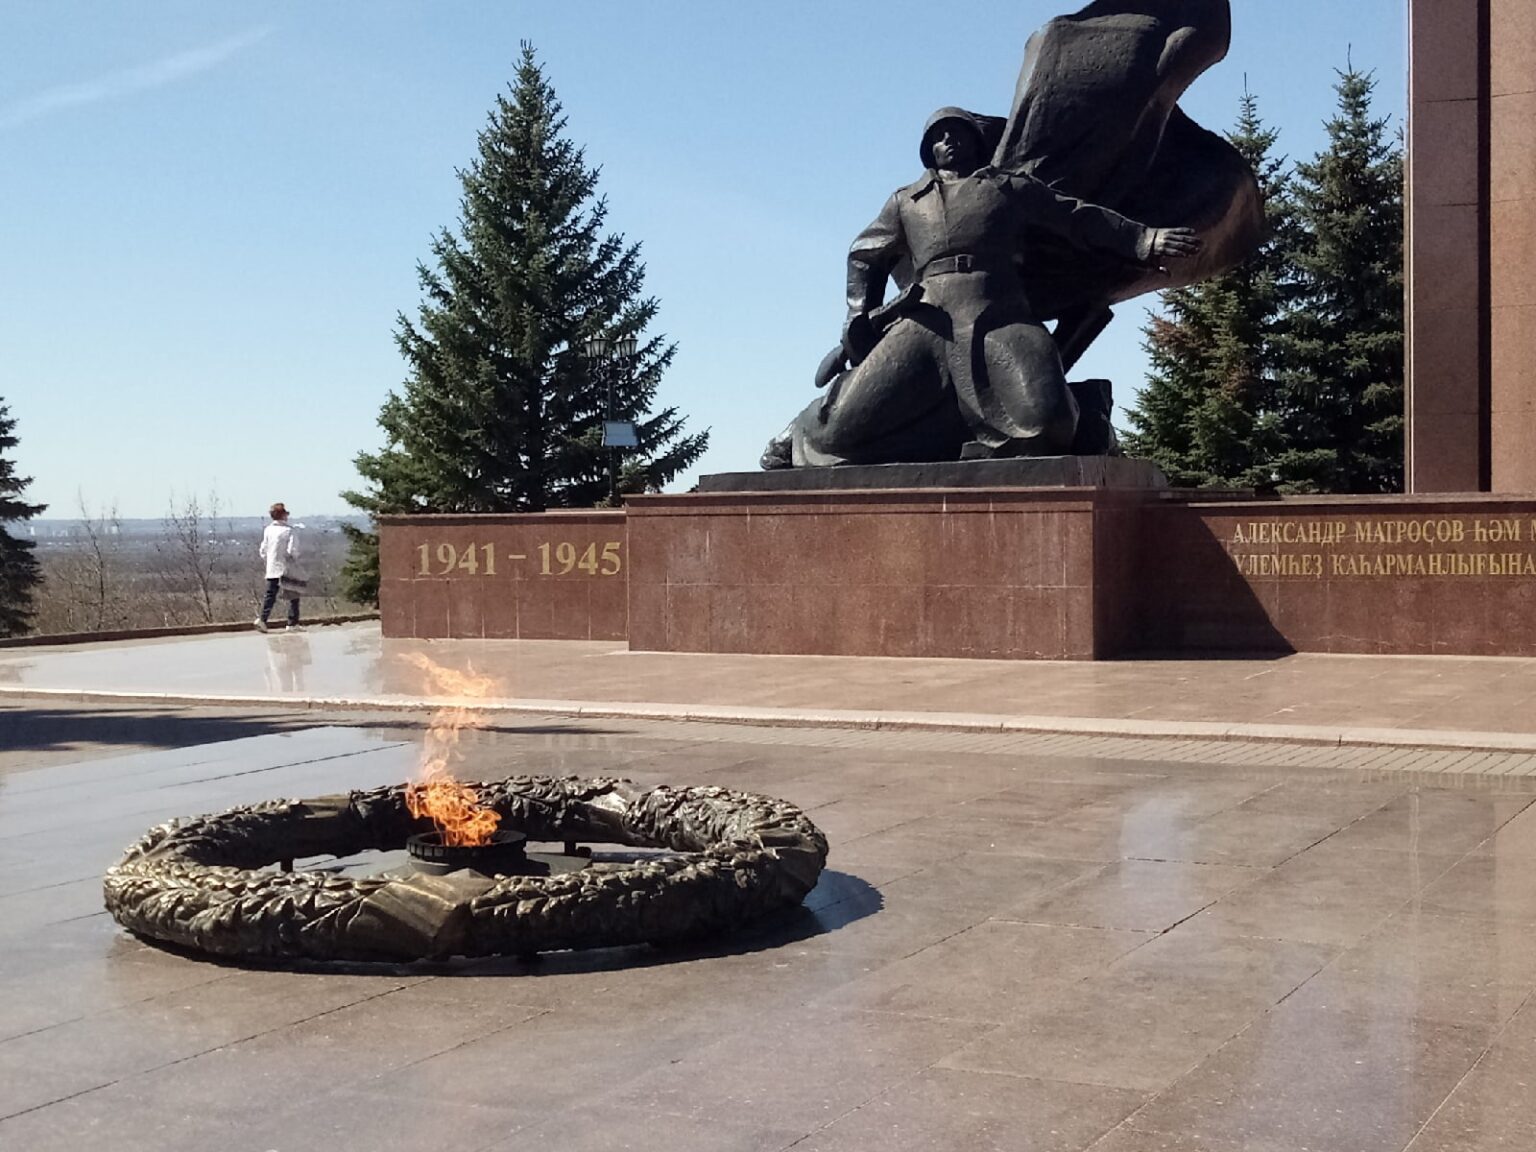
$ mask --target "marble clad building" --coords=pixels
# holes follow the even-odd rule
[[[1536,3],[1531,0],[1410,0],[1410,40],[1408,247],[1408,488],[1414,492],[1536,492]]]

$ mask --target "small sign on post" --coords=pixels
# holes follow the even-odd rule
[[[639,447],[637,428],[633,421],[605,421],[603,425],[603,446],[609,448],[635,448]]]

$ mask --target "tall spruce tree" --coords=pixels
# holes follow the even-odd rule
[[[1298,237],[1285,159],[1273,155],[1279,132],[1264,125],[1255,95],[1245,93],[1230,141],[1256,171],[1265,202],[1267,236],[1259,250],[1242,265],[1207,281],[1163,293],[1162,314],[1151,317],[1144,332],[1153,370],[1136,403],[1126,414],[1134,427],[1125,437],[1127,452],[1157,461],[1176,486],[1266,487],[1272,483],[1272,462],[1280,449],[1280,426],[1275,406],[1276,336],[1292,274],[1291,259]]]
[[[700,457],[707,444],[707,433],[688,434],[675,407],[651,412],[661,376],[674,357],[675,345],[644,333],[657,314],[657,301],[642,295],[644,274],[639,245],[605,232],[606,201],[597,196],[598,172],[564,134],[567,119],[531,47],[525,44],[510,92],[497,98],[470,165],[459,174],[463,190],[457,231],[441,231],[430,247],[437,266],[417,265],[423,296],[416,322],[399,315],[396,340],[410,372],[401,392],[389,395],[378,418],[387,440],[381,452],[359,454],[355,465],[370,487],[343,495],[354,507],[375,514],[509,512],[592,506],[607,498],[610,457],[601,440],[611,388],[613,419],[636,421],[639,445],[625,453],[618,485],[622,493],[659,489]],[[377,599],[377,535],[354,529],[345,583],[353,599]],[[591,363],[582,355],[586,339],[636,337],[635,355],[607,365]]]
[[[1283,491],[1386,493],[1402,490],[1404,409],[1403,156],[1399,139],[1388,131],[1388,118],[1372,116],[1373,74],[1358,71],[1351,64],[1337,75],[1338,111],[1328,124],[1329,145],[1310,163],[1297,165],[1296,206],[1304,238],[1295,256],[1299,286],[1286,318],[1279,389],[1285,447],[1275,462]]]
[[[0,402],[0,637],[20,636],[30,629],[34,591],[41,577],[32,541],[11,535],[6,529],[6,524],[28,520],[45,510],[45,506],[25,502],[21,497],[31,478],[18,476],[11,454],[19,442],[14,433],[16,422],[6,405]]]

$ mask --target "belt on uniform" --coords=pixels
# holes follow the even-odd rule
[[[1000,270],[1003,266],[1003,262],[995,259],[968,254],[960,254],[935,259],[926,264],[921,271],[920,278],[936,275],[994,271]]]

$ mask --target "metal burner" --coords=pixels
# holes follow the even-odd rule
[[[512,830],[497,830],[485,844],[470,846],[445,846],[441,832],[418,833],[408,838],[406,848],[416,871],[433,875],[443,875],[464,869],[471,869],[488,876],[518,874],[543,869],[530,869],[526,853],[526,835]]]

